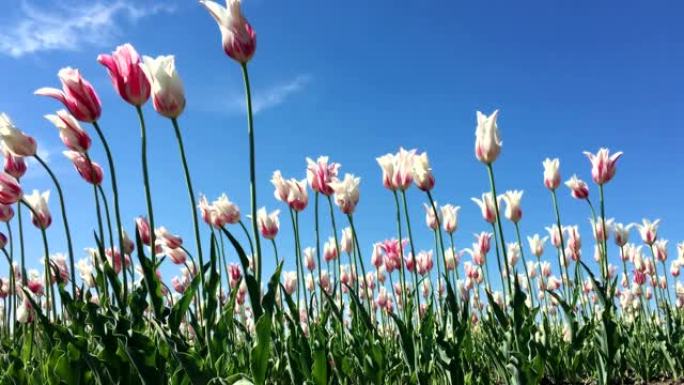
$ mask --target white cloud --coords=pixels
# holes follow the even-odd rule
[[[99,0],[89,2],[83,1],[67,3],[63,1],[57,1],[49,8],[34,6],[26,0],[21,3],[20,19],[15,22],[4,23],[3,27],[0,31],[0,52],[16,58],[29,54],[43,51],[64,50],[77,50],[84,46],[100,46],[110,44],[112,39],[120,35],[120,22],[134,23],[142,18],[163,12],[172,12],[175,8],[167,3],[154,5],[140,0],[115,0],[111,1]]]
[[[289,98],[295,94],[300,92],[310,83],[312,78],[309,74],[301,74],[287,81],[275,84],[265,89],[252,89],[252,107],[255,114],[277,106],[283,103]],[[231,114],[238,113],[244,113],[247,104],[243,93],[230,95],[227,99],[217,99],[213,102],[209,101],[204,105],[204,109],[213,112],[226,112]]]

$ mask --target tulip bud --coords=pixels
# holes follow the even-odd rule
[[[506,204],[505,217],[514,223],[517,223],[521,219],[522,215],[522,211],[520,206],[520,202],[524,191],[516,190],[511,191],[506,191],[501,197]]]
[[[494,223],[497,215],[495,206],[494,205],[494,199],[492,193],[488,192],[482,194],[482,199],[472,198],[470,199],[474,202],[480,207],[483,219],[489,223]]]
[[[560,183],[559,162],[559,158],[551,159],[547,158],[543,161],[544,173],[544,184],[549,190],[553,190],[557,189]]]
[[[351,227],[347,227],[342,230],[342,234],[340,246],[340,250],[348,254],[351,254],[353,250],[354,241],[353,240],[353,235]]]
[[[428,203],[424,203],[424,207],[426,212],[426,224],[430,229],[435,230],[439,229],[439,220],[435,214],[435,210],[432,205],[426,204]],[[435,201],[435,208],[437,204]]]
[[[36,153],[37,146],[34,139],[18,129],[11,120],[5,113],[0,113],[0,138],[2,141],[4,149],[8,150],[13,154],[17,156],[34,156]]]
[[[652,222],[647,219],[643,219],[641,224],[636,225],[638,229],[643,242],[648,245],[653,245],[657,238],[657,232],[660,221],[659,219]]]
[[[565,182],[566,186],[571,189],[571,195],[576,199],[582,200],[588,198],[589,192],[587,184],[583,180],[578,179],[576,175],[573,175],[569,180]]]
[[[81,127],[77,120],[65,110],[60,110],[54,115],[45,115],[45,118],[58,128],[60,138],[66,147],[71,150],[81,153],[87,152],[91,144],[91,140],[89,136]]]
[[[256,34],[252,27],[241,13],[240,0],[228,0],[225,8],[217,3],[207,0],[200,0],[201,4],[205,6],[218,25],[221,31],[223,48],[227,55],[241,64],[245,64],[250,61],[256,49]]]
[[[633,224],[624,225],[621,223],[615,223],[613,226],[614,239],[617,246],[622,247],[626,245],[629,240],[629,232],[633,225]]]
[[[257,217],[260,231],[262,236],[267,239],[274,239],[277,234],[279,230],[279,210],[276,210],[270,213],[271,214],[267,213],[265,208],[260,208],[257,213]]]
[[[324,258],[326,262],[329,262],[334,260],[338,257],[337,252],[337,245],[334,237],[329,237],[328,241],[325,243],[324,248]]]
[[[183,85],[175,67],[175,58],[171,55],[154,58],[144,55],[142,67],[151,86],[151,90],[153,105],[154,109],[162,116],[173,119],[181,115],[185,107],[186,102],[185,98]]]
[[[11,205],[7,205],[3,204],[0,203],[0,222],[8,222],[12,219],[14,215],[14,211]]]
[[[82,153],[74,151],[64,151],[63,154],[73,162],[75,168],[81,177],[87,182],[94,185],[101,185],[103,178],[103,171],[100,165],[94,162],[93,162]]]
[[[61,102],[75,118],[82,122],[91,123],[95,121],[100,117],[101,111],[101,103],[99,98],[91,84],[81,76],[79,70],[69,67],[61,69],[58,73],[62,86],[62,90],[54,88],[41,88],[34,92],[36,95],[47,96],[54,98]]]
[[[106,67],[112,82],[115,89],[124,100],[134,106],[142,106],[149,98],[151,89],[149,81],[143,70],[140,56],[132,45],[127,43],[117,47],[115,51],[110,55],[102,54],[98,56],[97,61]]]
[[[435,180],[430,166],[428,157],[426,151],[421,154],[413,156],[413,171],[414,181],[416,185],[420,190],[425,191],[429,191],[433,189],[435,184]]]
[[[441,207],[442,221],[443,230],[449,234],[453,234],[457,230],[458,226],[458,214],[460,210],[460,206],[456,206],[448,204]]]
[[[27,166],[25,161],[23,157],[12,154],[11,152],[3,148],[5,162],[4,163],[4,171],[8,174],[12,176],[17,179],[21,178],[27,171]]]
[[[490,164],[494,162],[499,155],[502,143],[499,137],[497,122],[498,110],[495,110],[489,117],[478,111],[477,114],[477,122],[475,148],[475,154],[477,159],[483,163]]]
[[[151,242],[151,231],[149,223],[146,217],[142,216],[137,218],[136,219],[136,226],[142,243],[149,246]]]
[[[32,221],[35,226],[41,229],[45,229],[49,227],[52,221],[52,218],[48,206],[47,206],[50,194],[49,190],[41,193],[37,190],[33,190],[32,194],[28,195],[24,195],[24,199],[28,205],[32,207]]]
[[[610,181],[616,173],[616,162],[623,154],[622,152],[618,152],[612,155],[611,156],[609,150],[605,148],[600,148],[596,155],[586,151],[584,153],[590,161],[592,166],[592,178],[597,185],[602,185]]]

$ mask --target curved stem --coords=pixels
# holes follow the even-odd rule
[[[563,231],[560,218],[560,214],[558,202],[555,190],[552,190],[552,197],[556,218],[556,224],[559,234],[561,245],[559,252],[557,253],[561,277],[565,274],[563,285],[563,292],[567,299],[568,297],[568,289],[567,285],[568,281],[568,275],[566,263],[567,260],[565,252],[565,243]]]
[[[100,185],[96,185],[96,196],[99,192],[99,195],[104,207],[104,211],[107,225],[110,247],[114,249],[113,235],[113,231],[108,203],[104,191]],[[125,273],[125,268],[124,271]],[[123,254],[123,250],[122,251]]]
[[[488,162],[487,167],[490,183],[492,194],[492,198],[494,205],[496,216],[496,223],[498,227],[499,237],[500,241],[500,245],[503,257],[503,264],[505,269],[506,277],[506,281],[508,285],[509,293],[511,293],[511,298],[513,294],[510,275],[508,267],[508,262],[506,246],[504,235],[500,218],[500,214],[495,184],[492,164]]]
[[[254,124],[252,106],[251,90],[247,66],[246,62],[241,64],[245,88],[247,109],[249,148],[250,176],[250,196],[252,229],[256,246],[256,273],[258,286],[261,287],[261,246],[258,234],[257,211],[256,173],[255,166],[256,166],[255,153]]]
[[[48,173],[54,184],[58,193],[58,196],[60,204],[62,218],[64,226],[67,243],[67,246],[71,271],[74,272],[75,268],[73,248],[72,240],[65,207],[63,192],[60,184],[55,175],[44,160],[36,153],[34,157]],[[76,298],[76,286],[74,280],[72,280],[72,295]]]
[[[245,234],[248,240],[252,256],[254,256],[254,247],[251,235],[250,235],[249,231],[242,220],[240,220],[239,223]]]
[[[147,140],[146,127],[142,110],[140,106],[136,106],[136,109],[139,120],[141,131],[141,156],[143,176],[144,182],[146,203],[147,203],[148,218],[150,229],[150,252],[153,265],[156,265],[155,229],[154,218],[154,213],[151,194],[151,188],[149,180],[149,173],[147,151]]]
[[[92,124],[103,146],[108,162],[112,187],[116,224],[118,231],[119,247],[122,252],[124,248],[123,239],[121,232],[123,228],[121,219],[119,199],[118,189],[115,169],[113,157],[106,139],[97,121],[94,121]],[[127,278],[124,267],[123,288],[123,294],[124,302],[127,303],[127,291],[128,289]]]

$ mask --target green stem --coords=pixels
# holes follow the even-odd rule
[[[245,89],[247,109],[249,148],[250,176],[250,195],[252,227],[254,237],[256,246],[255,266],[258,286],[261,287],[261,246],[258,234],[258,228],[256,212],[257,212],[256,172],[254,126],[251,91],[247,65],[246,63],[242,63],[241,65]]]
[[[242,220],[240,220],[239,223],[245,234],[248,240],[250,248],[251,255],[254,256],[254,247],[251,235],[250,235],[249,231]]]
[[[20,252],[20,256],[22,279],[22,286],[27,286],[27,274],[25,266],[25,251],[23,231],[22,214],[22,207],[20,203],[17,203],[18,230],[19,234]]]
[[[121,219],[118,189],[115,169],[113,157],[107,141],[97,121],[94,121],[92,124],[104,148],[108,163],[112,188],[114,204],[114,209],[116,224],[118,230],[119,246],[122,253],[124,248],[123,240],[123,236],[121,233],[123,228]],[[128,290],[127,277],[124,268],[123,287],[123,293],[124,303],[127,303],[127,294]],[[138,114],[142,114],[141,110]]]
[[[408,306],[407,302],[408,298],[406,294],[405,264],[404,257],[404,251],[402,234],[401,219],[401,210],[398,195],[396,190],[392,190],[395,202],[396,210],[396,216],[398,239],[399,244],[398,245],[400,253],[400,267],[399,271],[400,275],[401,295],[402,301],[402,308],[404,312],[404,318],[407,323],[410,318],[410,314],[407,313]]]
[[[141,106],[136,106],[136,110],[138,115],[141,131],[141,156],[145,193],[150,231],[150,252],[153,263],[156,267],[156,253],[155,240],[156,236],[155,231],[154,216],[151,193],[151,186],[149,180],[149,173],[147,151],[147,140],[146,127]],[[200,268],[200,274],[203,275],[202,272],[203,265]]]
[[[405,217],[407,226],[407,230],[409,238],[409,242],[411,250],[412,255],[411,255],[413,266],[414,291],[416,298],[417,305],[418,319],[420,319],[419,313],[420,311],[420,296],[418,288],[417,263],[416,265],[416,253],[413,240],[407,201],[405,190],[401,190]]]
[[[560,214],[556,191],[552,189],[552,199],[554,207],[556,218],[556,224],[559,234],[561,245],[559,252],[557,254],[559,265],[559,269],[562,278],[565,273],[565,278],[563,284],[563,292],[567,300],[568,297],[567,289],[568,278],[567,267],[565,264],[567,260],[565,252],[565,244],[562,226],[561,225]]]
[[[316,252],[317,256],[319,285],[319,306],[322,310],[323,303],[322,300],[323,292],[323,287],[321,286],[322,272],[323,267],[321,263],[320,239],[319,224],[319,193],[315,191],[314,204],[315,226]],[[315,289],[317,285],[314,285],[314,296],[315,294]]]
[[[59,182],[55,175],[44,160],[36,153],[33,157],[39,162],[49,175],[55,186],[57,191],[60,204],[62,218],[64,226],[67,244],[68,253],[71,271],[74,272],[75,270],[73,247],[71,235],[67,217],[63,193]],[[76,293],[76,286],[74,280],[72,280],[72,294],[75,299]]]
[[[372,307],[370,300],[368,293],[368,284],[366,280],[366,272],[360,247],[356,230],[354,224],[352,215],[348,213],[348,220],[351,228],[354,241],[358,255],[358,259],[360,264],[362,273],[362,277],[364,284],[364,292],[365,290],[364,296],[369,308],[369,312]]]
[[[114,247],[113,240],[113,229],[112,229],[110,213],[109,208],[104,190],[102,189],[101,185],[96,185],[96,190],[97,188],[96,194],[99,192],[101,200],[102,200],[104,207],[105,216],[107,224],[108,229],[108,233],[110,244],[111,249]],[[123,250],[120,251],[123,253]],[[125,275],[125,268],[124,273]]]
[[[510,275],[508,267],[508,262],[506,246],[504,235],[501,222],[496,189],[493,170],[492,164],[488,162],[487,167],[490,183],[492,194],[492,198],[494,205],[496,217],[496,223],[498,227],[500,243],[500,247],[502,252],[503,257],[503,261],[506,277],[506,281],[508,286],[509,292],[513,296],[512,288],[510,280]]]
[[[528,292],[530,296],[532,307],[534,307],[534,302],[533,289],[530,278],[528,270],[522,243],[520,234],[519,225],[516,221],[515,226],[518,245],[520,249],[521,257],[525,272],[528,286]]]
[[[189,169],[185,151],[181,132],[176,118],[171,119],[175,134],[180,154],[188,193],[192,216],[197,253],[200,266],[204,266],[203,254],[201,244],[201,240],[197,210],[197,206]],[[200,274],[200,280],[203,288],[205,286],[205,278],[204,274]],[[200,294],[199,299],[202,303],[202,291],[199,291]]]

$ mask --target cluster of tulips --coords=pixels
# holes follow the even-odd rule
[[[141,162],[147,214],[132,221],[122,219],[113,154],[99,123],[102,107],[96,91],[77,69],[63,68],[58,74],[63,89],[41,88],[35,94],[57,99],[65,108],[45,117],[54,125],[78,174],[92,187],[97,227],[86,257],[76,261],[61,184],[46,162],[38,154],[35,139],[18,129],[5,113],[0,118],[0,135],[5,162],[0,179],[0,221],[5,222],[7,234],[0,233],[0,248],[7,260],[8,275],[0,280],[0,384],[476,384],[504,383],[509,384],[568,383],[591,380],[604,385],[629,380],[678,379],[684,375],[684,284],[678,278],[684,263],[684,242],[677,246],[677,258],[669,257],[668,241],[658,237],[659,220],[624,225],[606,217],[604,189],[615,175],[621,152],[586,153],[598,192],[598,208],[591,202],[588,184],[574,176],[565,182],[573,199],[587,203],[594,245],[593,269],[585,261],[579,227],[562,225],[557,193],[561,186],[558,158],[543,161],[543,185],[549,190],[556,221],[546,229],[549,235],[520,236],[522,190],[497,193],[493,166],[502,149],[496,111],[489,116],[477,112],[475,156],[485,166],[491,189],[473,200],[481,210],[484,227],[470,248],[457,249],[454,242],[460,207],[450,204],[439,206],[433,197],[436,183],[427,154],[405,149],[378,157],[384,187],[390,191],[396,207],[396,226],[390,239],[377,241],[365,255],[354,224],[361,180],[325,156],[306,160],[306,179],[286,178],[277,170],[271,175],[275,198],[287,212],[292,227],[294,259],[282,257],[278,245],[281,211],[257,206],[254,131],[248,64],[256,49],[256,33],[242,14],[239,0],[228,0],[226,7],[211,1],[200,1],[219,24],[224,52],[240,65],[244,79],[248,122],[251,215],[246,215],[224,194],[212,201],[194,191],[178,120],[186,103],[173,56],[141,57],[129,43],[97,59],[107,70],[117,94],[135,109],[141,128]],[[148,162],[144,106],[151,97],[155,112],[170,120],[177,142],[187,189],[196,247],[186,248],[182,237],[156,224]],[[55,230],[48,204],[51,191],[25,193],[26,158],[34,158],[54,182],[62,221]],[[412,227],[406,191],[414,186],[424,193],[425,223],[434,240],[432,250],[417,250],[420,230]],[[40,261],[26,261],[24,245],[31,237],[21,221],[28,211],[45,249]],[[90,157],[91,136],[82,125],[91,125],[105,151],[107,170]],[[302,247],[300,217],[311,214],[313,204],[315,245]],[[63,231],[67,253],[50,253],[46,231]],[[264,256],[271,253],[275,267],[268,282],[262,284]],[[163,263],[176,265],[177,275],[166,282],[159,271]],[[638,229],[640,244],[629,242],[633,228]],[[28,266],[35,262],[43,263],[42,272]],[[129,237],[125,225],[131,225],[135,236]],[[285,260],[295,271],[283,271]],[[328,214],[319,213],[321,199]],[[331,236],[321,240],[325,228]]]

